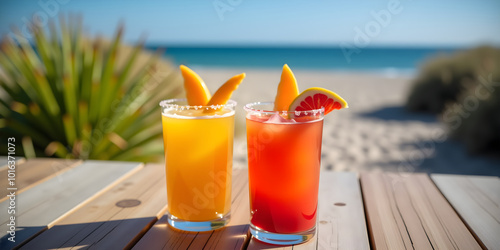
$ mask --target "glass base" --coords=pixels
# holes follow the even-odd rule
[[[196,232],[211,231],[223,227],[229,223],[230,219],[230,212],[222,217],[217,219],[206,221],[188,221],[180,219],[168,213],[167,212],[168,224],[173,227],[180,230]]]
[[[289,234],[281,234],[269,232],[261,229],[257,227],[250,223],[250,231],[254,238],[260,241],[271,244],[278,245],[287,245],[300,244],[305,242],[311,239],[315,234],[316,228],[314,227],[307,231],[297,233]]]

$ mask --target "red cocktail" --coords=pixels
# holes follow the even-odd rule
[[[294,244],[304,242],[313,236],[315,231],[318,199],[318,194],[324,109],[292,112],[280,111],[272,111],[273,103],[254,103],[244,106],[247,113],[246,119],[247,131],[251,219],[251,233],[258,239],[265,242],[276,244]]]

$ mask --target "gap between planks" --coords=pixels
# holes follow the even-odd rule
[[[60,175],[66,171],[83,163],[81,160],[54,159],[52,158],[37,158],[35,159],[30,159],[17,166],[16,167],[16,176],[15,181],[17,190],[16,191],[16,195],[17,195],[33,187],[50,179]],[[0,191],[1,195],[0,202],[1,202],[7,199],[7,193],[3,193],[7,189]],[[7,186],[7,178],[2,178],[0,181],[0,187]],[[8,169],[0,170],[0,176],[7,176]],[[52,172],[48,171],[52,169]]]
[[[8,156],[0,156],[0,171],[6,170],[8,167]],[[15,165],[24,163],[26,159],[23,157],[15,156]]]
[[[471,176],[459,175],[437,174],[432,174],[431,178],[455,210],[467,227],[484,249],[500,249],[500,239],[498,236],[500,233],[500,179],[495,176]]]
[[[115,180],[105,187],[94,194],[65,213],[50,223],[48,224],[48,228],[50,228],[56,223],[60,220],[63,219],[70,214],[93,200],[114,187],[124,180],[136,173],[144,167],[144,163],[140,163],[138,166],[133,169]]]
[[[248,220],[249,215],[248,204],[248,185],[246,169],[234,169],[232,181],[232,197],[231,220],[227,226],[220,229],[207,232],[189,232],[173,229],[167,225],[167,216],[165,215],[146,233],[134,247],[134,249],[227,249],[239,249],[244,246],[248,237]]]
[[[143,167],[143,163],[119,162],[91,161],[87,161],[82,164],[62,174],[60,179],[53,178],[42,183],[30,189],[16,197],[18,210],[16,212],[16,242],[14,243],[6,240],[7,235],[5,230],[0,241],[0,248],[4,247],[9,248],[21,245],[48,228],[56,222],[91,200],[97,195],[113,186],[125,177],[137,171]],[[0,208],[6,209],[7,201],[0,202]],[[2,222],[2,227],[6,227],[7,221]],[[40,217],[40,212],[44,215]]]
[[[366,250],[370,249],[370,245],[368,236],[362,195],[359,180],[355,172],[341,172],[321,171],[318,200],[318,222],[316,228],[316,235],[310,240],[302,244],[287,246],[278,246],[266,244],[258,241],[252,238],[248,245],[248,249],[284,249],[288,250],[295,249],[305,250],[314,249],[346,249]]]
[[[24,245],[22,249],[34,249],[38,248],[49,249],[71,247],[88,247],[106,249],[113,248],[128,249],[132,247],[157,220],[166,211],[166,191],[164,177],[164,166],[159,164],[148,164],[138,172],[127,178],[76,211],[62,219],[55,225]],[[121,201],[133,199],[141,203],[128,207],[121,207],[116,204]]]
[[[382,249],[482,249],[478,243],[444,197],[426,174],[367,173],[361,173],[361,181],[372,244],[373,248]]]

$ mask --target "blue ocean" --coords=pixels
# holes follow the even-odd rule
[[[408,73],[412,75],[425,60],[440,54],[449,54],[459,49],[453,48],[361,48],[356,51],[343,50],[339,48],[320,48],[314,47],[310,48],[262,47],[182,47],[154,46],[150,45],[146,48],[153,50],[164,47],[165,51],[164,56],[172,60],[177,64],[183,64],[192,66],[215,67],[252,68],[281,68],[286,62],[292,69],[306,69],[340,71],[359,71]]]

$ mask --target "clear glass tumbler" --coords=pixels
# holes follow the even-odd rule
[[[188,106],[186,99],[170,99],[161,102],[164,149],[165,154],[168,209],[168,223],[175,228],[188,231],[206,231],[216,229],[224,226],[230,221],[231,191],[234,124],[234,118],[236,102],[230,100],[226,105],[204,106]]]
[[[306,241],[314,236],[316,227],[322,139],[324,109],[292,112],[272,111],[274,104],[270,103],[253,103],[245,105],[246,115],[250,200],[251,219],[250,224],[250,231],[256,239],[268,243],[281,245],[298,244]]]

